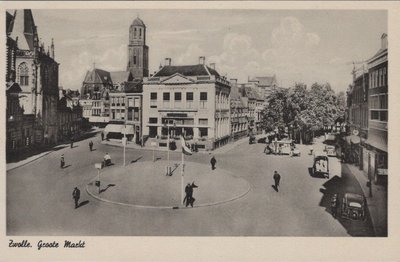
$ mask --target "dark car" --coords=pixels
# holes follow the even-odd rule
[[[358,194],[352,193],[346,193],[343,198],[341,212],[341,217],[346,219],[357,220],[365,220],[366,216],[365,214],[366,202],[364,196]]]

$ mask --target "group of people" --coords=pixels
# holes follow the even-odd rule
[[[183,201],[183,204],[185,204],[187,208],[190,204],[191,207],[193,207],[193,202],[194,204],[195,198],[193,196],[193,189],[198,187],[199,186],[195,185],[194,180],[191,185],[189,182],[185,188],[185,197]]]

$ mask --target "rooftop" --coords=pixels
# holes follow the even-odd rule
[[[198,65],[190,65],[174,66],[170,66],[170,65],[162,67],[154,76],[155,77],[162,77],[171,76],[177,73],[178,73],[185,76],[209,76],[213,75],[217,77],[220,77],[219,73],[215,70],[205,65],[201,64],[196,64]]]

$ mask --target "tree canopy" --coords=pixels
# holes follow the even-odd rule
[[[304,131],[314,131],[322,129],[326,125],[333,125],[338,118],[343,118],[346,106],[345,101],[345,95],[343,91],[337,94],[332,89],[329,83],[324,84],[314,83],[309,90],[304,84],[298,83],[293,87],[288,89],[280,89],[276,90],[268,97],[266,105],[263,111],[263,128],[267,131],[272,131],[276,129],[282,130],[289,125]]]

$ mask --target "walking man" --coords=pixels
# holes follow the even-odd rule
[[[75,209],[79,207],[80,191],[77,187],[75,187],[72,194],[73,197],[75,202]]]
[[[276,191],[279,191],[279,189],[278,189],[281,177],[279,173],[276,171],[274,171],[274,173],[273,177],[275,185],[274,184]]]
[[[192,197],[193,189],[192,190],[191,186],[189,182],[185,188],[185,194],[186,194],[184,199],[183,202],[186,206],[187,208],[188,206],[192,201]]]
[[[73,148],[73,138],[71,136],[70,144],[70,148]]]
[[[103,142],[104,138],[104,134],[105,133],[101,132],[101,139]]]
[[[60,167],[63,169],[65,165],[65,163],[64,154],[61,155],[60,163]]]
[[[93,147],[93,142],[91,141],[90,140],[89,145],[90,151],[92,151]]]
[[[210,161],[212,169],[213,171],[215,168],[216,162],[217,162],[214,156],[213,155]]]

